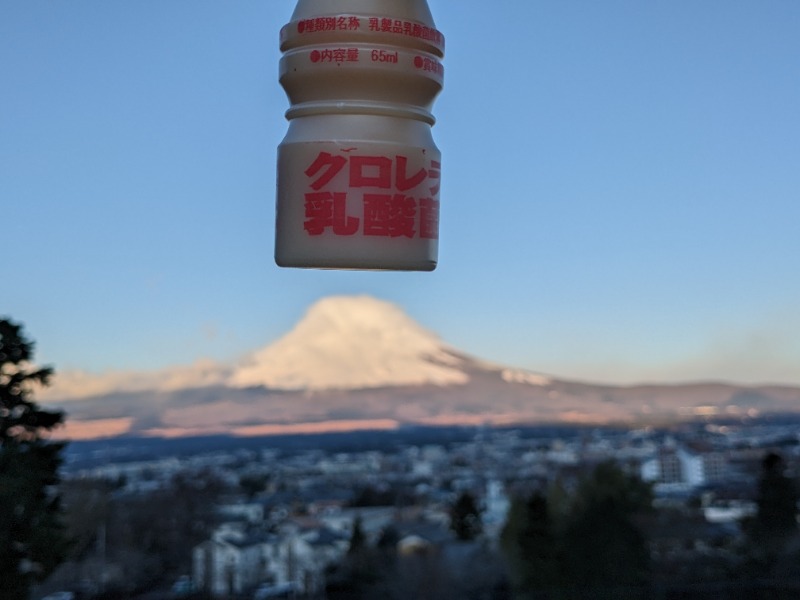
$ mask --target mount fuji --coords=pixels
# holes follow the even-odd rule
[[[459,385],[470,380],[463,368],[468,361],[463,355],[445,345],[433,334],[425,330],[394,305],[369,297],[333,297],[324,299],[315,304],[293,330],[273,344],[255,353],[230,376],[229,383],[236,387],[262,386],[273,389],[294,390],[348,390],[394,386],[429,385]]]
[[[85,439],[123,435],[176,436],[215,434],[254,435],[371,429],[390,429],[409,424],[446,425],[511,424],[569,422],[576,423],[657,422],[714,415],[744,418],[767,412],[796,412],[800,406],[800,388],[781,386],[742,386],[717,383],[674,385],[612,386],[568,381],[486,362],[449,346],[393,304],[367,296],[342,296],[320,299],[284,337],[228,366],[206,361],[194,365],[148,373],[112,373],[101,376],[73,372],[63,374],[45,397],[47,403],[67,411],[66,438]]]

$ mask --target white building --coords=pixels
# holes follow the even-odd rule
[[[718,453],[696,454],[670,444],[658,450],[657,454],[641,464],[640,474],[643,480],[654,483],[654,488],[657,493],[667,493],[675,491],[688,491],[711,482],[724,478],[728,469],[727,461]]]
[[[510,501],[501,482],[495,479],[490,479],[487,483],[482,518],[486,533],[490,538],[494,538],[498,537],[506,521],[510,505]]]
[[[242,594],[262,582],[275,578],[274,568],[270,559],[275,559],[280,552],[279,545],[273,539],[232,536],[213,538],[195,547],[193,551],[193,578],[199,589],[205,591],[213,597],[224,597]]]
[[[195,547],[193,551],[193,578],[199,589],[216,598],[245,594],[264,583],[279,586],[289,586],[303,594],[314,594],[324,590],[325,583],[324,574],[327,567],[340,561],[346,553],[349,541],[347,537],[323,527],[296,527],[283,531],[281,535],[258,535],[246,534],[230,528],[222,528],[209,540]]]

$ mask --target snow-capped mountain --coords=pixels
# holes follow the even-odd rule
[[[436,335],[424,329],[393,304],[367,296],[351,297],[327,297],[313,305],[302,320],[286,335],[274,343],[256,352],[234,371],[227,383],[234,387],[263,387],[280,390],[348,390],[410,385],[460,385],[469,382],[469,376],[462,368],[466,362],[458,352],[444,344]]]
[[[596,385],[552,378],[536,373],[485,362],[451,347],[390,303],[365,296],[326,298],[317,302],[285,336],[233,364],[207,362],[149,373],[116,372],[98,376],[82,373],[64,373],[44,399],[49,404],[63,407],[67,412],[66,437],[85,438],[127,435],[175,436],[217,433],[244,435],[335,430],[394,428],[404,424],[505,424],[555,422],[607,423],[612,422],[648,422],[717,416],[740,418],[771,412],[797,412],[800,408],[800,388],[784,386],[741,386],[718,383],[627,386]]]

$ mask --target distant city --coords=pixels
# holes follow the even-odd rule
[[[753,419],[696,420],[663,428],[623,428],[556,425],[532,427],[410,427],[392,431],[252,438],[221,436],[167,440],[124,438],[70,444],[64,467],[64,498],[70,530],[79,541],[71,559],[38,590],[38,599],[63,589],[80,598],[315,598],[378,597],[379,583],[357,596],[336,594],[352,584],[354,544],[391,550],[393,568],[374,567],[401,598],[513,598],[513,577],[503,543],[514,502],[537,493],[575,495],[591,470],[609,462],[630,478],[648,483],[652,492],[652,512],[641,521],[651,565],[646,586],[666,597],[694,597],[717,585],[718,597],[735,597],[735,572],[748,562],[749,528],[759,514],[759,488],[765,456],[781,456],[787,477],[795,481],[800,473],[800,419],[794,416]],[[474,500],[476,529],[463,536],[454,525],[454,508],[463,497]]]

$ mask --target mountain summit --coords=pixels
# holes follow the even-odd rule
[[[299,323],[281,339],[252,355],[230,376],[229,385],[240,388],[261,386],[279,390],[346,390],[428,384],[443,386],[466,384],[470,376],[462,369],[465,365],[464,357],[446,345],[434,334],[424,329],[393,304],[366,296],[337,296],[323,299],[314,304]]]

